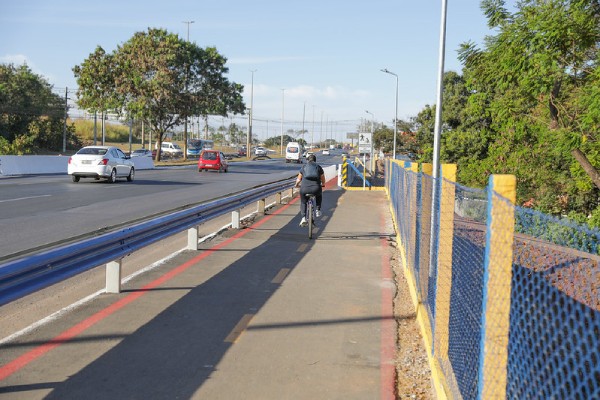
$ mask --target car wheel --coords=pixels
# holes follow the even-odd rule
[[[130,172],[128,176],[127,175],[127,180],[128,182],[132,182],[134,179],[135,172],[133,166],[130,170]]]
[[[116,175],[117,177],[116,169],[112,169],[111,173],[108,179],[108,182],[111,183],[115,183],[116,181]]]
[[[76,183],[80,181],[80,177],[78,176],[72,175],[72,181]]]

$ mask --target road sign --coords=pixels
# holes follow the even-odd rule
[[[361,132],[358,134],[359,144],[359,153],[365,153],[370,154],[372,151],[372,133],[370,132]]]

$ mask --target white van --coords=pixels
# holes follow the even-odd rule
[[[290,142],[287,144],[286,151],[286,155],[285,159],[286,163],[293,162],[299,163],[303,162],[302,161],[303,146],[296,142]]]
[[[182,157],[183,155],[183,151],[179,145],[175,143],[169,142],[162,142],[161,145],[161,153],[163,156],[172,157]],[[159,143],[155,143],[155,148],[157,148]]]

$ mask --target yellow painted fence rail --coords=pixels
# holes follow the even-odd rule
[[[387,160],[385,170],[385,184],[396,229],[401,258],[432,367],[434,385],[438,399],[585,399],[600,398],[600,260],[599,254],[600,231],[559,219],[515,205],[516,178],[509,175],[491,175],[486,189],[467,188],[456,182],[457,170],[455,165],[442,165],[439,180],[433,180],[431,165]],[[432,204],[433,191],[438,191],[438,204]]]

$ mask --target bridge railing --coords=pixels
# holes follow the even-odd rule
[[[542,398],[600,398],[600,273],[598,251],[600,232],[515,205],[515,180],[513,176],[491,175],[487,189],[473,189],[456,184],[456,166],[443,164],[439,180],[432,179],[431,165],[388,161],[386,167],[386,187],[391,203],[404,270],[412,292],[432,365],[437,373],[436,388],[439,398],[469,399]],[[438,204],[432,205],[433,190],[438,190]]]
[[[276,195],[276,202],[281,202],[283,192],[291,189],[293,196],[294,177],[257,187],[165,215],[161,217],[132,225],[118,230],[32,254],[25,255],[0,264],[0,306],[38,290],[98,266],[106,264],[107,270],[106,291],[117,294],[121,289],[121,262],[122,258],[146,246],[183,231],[188,230],[188,249],[198,250],[198,226],[207,221],[228,213],[232,215],[232,228],[240,228],[240,210],[253,203],[257,203],[257,213],[264,213],[266,197]]]

